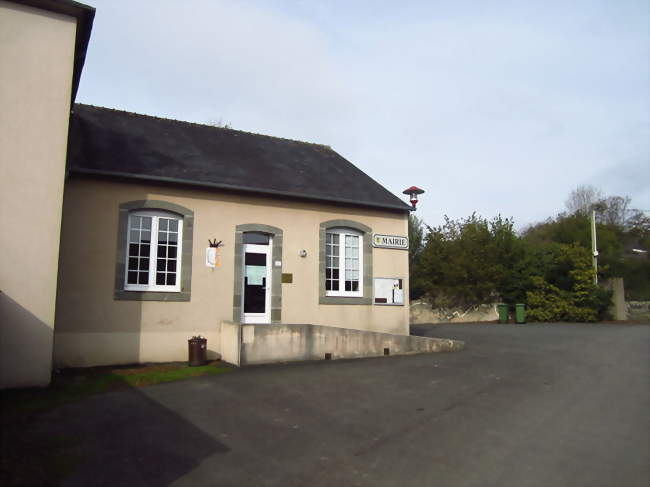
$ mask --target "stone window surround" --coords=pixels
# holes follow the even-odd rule
[[[192,252],[194,217],[194,212],[188,208],[169,202],[157,200],[137,200],[119,204],[119,211],[117,241],[117,251],[114,300],[144,301],[173,301],[177,302],[190,301],[191,295]],[[180,292],[133,291],[124,289],[126,262],[126,248],[128,220],[130,211],[145,210],[160,210],[174,213],[183,217],[183,228],[180,278],[181,286]]]
[[[342,219],[324,221],[320,224],[319,237],[319,304],[332,305],[372,305],[372,300],[373,271],[372,252],[372,229],[364,224],[355,221]],[[362,246],[363,260],[363,297],[332,296],[327,296],[325,288],[326,234],[328,228],[340,227],[353,229],[363,234],[363,242]]]
[[[233,323],[241,323],[242,315],[243,262],[243,251],[244,247],[243,240],[243,233],[248,232],[259,232],[268,234],[272,236],[271,262],[270,263],[272,271],[271,298],[271,323],[281,323],[282,295],[282,266],[278,267],[274,265],[276,261],[282,262],[283,232],[280,228],[263,224],[241,224],[236,226],[235,237],[235,264],[233,303]]]

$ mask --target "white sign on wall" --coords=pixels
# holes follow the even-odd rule
[[[408,250],[409,246],[409,242],[408,237],[401,236],[389,235],[378,234],[374,233],[372,239],[373,247]]]

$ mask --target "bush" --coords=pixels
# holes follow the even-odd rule
[[[530,321],[556,321],[591,322],[607,318],[607,312],[611,299],[611,292],[604,289],[594,284],[589,252],[585,249],[577,245],[568,245],[556,244],[549,249],[554,258],[546,269],[546,276],[535,276],[531,278],[532,289],[527,293],[528,317]]]

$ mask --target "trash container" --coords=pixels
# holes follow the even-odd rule
[[[526,319],[525,304],[516,304],[515,307],[515,319],[516,323],[521,324],[526,323]]]
[[[202,337],[200,336],[195,336],[188,340],[189,366],[202,366],[207,364],[207,339]]]
[[[508,323],[508,305],[503,303],[502,303],[497,306],[499,318],[499,323],[504,324]]]

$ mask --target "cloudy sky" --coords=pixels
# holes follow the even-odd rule
[[[228,1],[88,0],[97,10],[86,62],[77,98],[79,102],[201,123],[226,122],[236,129],[329,145],[395,194],[414,184],[426,190],[417,214],[432,226],[441,222],[444,213],[455,219],[476,212],[487,217],[499,214],[514,217],[519,228],[562,211],[567,194],[579,184],[593,184],[609,195],[630,195],[633,207],[650,210],[650,4],[647,0],[471,1],[232,0]]]

